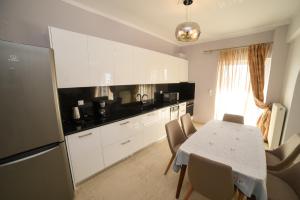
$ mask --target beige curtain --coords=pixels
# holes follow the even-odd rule
[[[267,44],[263,43],[264,44],[257,44],[249,46],[248,51],[248,59],[250,75],[252,89],[255,101],[255,103],[259,108],[264,109],[263,113],[259,118],[257,122],[257,125],[260,129],[263,135],[265,141],[267,141],[269,126],[271,115],[271,104],[267,105],[264,101],[264,83],[265,65],[265,61],[271,47],[271,44]]]
[[[249,68],[248,65],[248,47],[244,48],[238,48],[222,50],[220,54],[218,65],[218,77],[216,90],[215,107],[215,118],[221,120],[223,117],[224,113],[229,113],[234,114],[243,115],[245,119],[245,124],[252,125],[256,125],[257,119],[261,115],[261,110],[255,105],[251,89]]]

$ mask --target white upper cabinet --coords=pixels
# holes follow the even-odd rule
[[[72,32],[50,27],[49,30],[51,46],[54,50],[55,63],[56,67],[57,84],[59,88],[78,87],[90,86],[90,72],[88,64],[87,38],[87,36],[79,33]]]
[[[105,86],[112,85],[114,84],[115,76],[114,71],[115,73],[115,64],[114,60],[115,56],[115,45],[113,45],[111,41],[102,39],[96,37],[88,36],[88,47],[89,63],[89,67],[91,71],[90,75],[91,83],[92,86]]]
[[[115,81],[114,85],[126,85],[131,84],[131,83],[133,79],[136,75],[133,70],[133,47],[125,44],[119,43],[115,43],[114,61],[115,63]]]
[[[175,83],[187,81],[188,69],[188,61],[183,59],[153,51],[116,42],[73,32],[51,27],[49,29],[51,46],[54,50],[58,88],[98,86],[120,85],[143,84]]]
[[[188,82],[188,61],[183,59],[178,59],[178,68],[179,82]]]
[[[133,50],[133,66],[134,78],[132,81],[133,84],[149,84],[150,82],[150,77],[148,73],[147,75],[146,69],[150,67],[148,66],[151,66],[151,57],[146,49],[140,48],[135,47]]]

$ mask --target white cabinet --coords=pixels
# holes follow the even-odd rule
[[[101,127],[101,138],[103,149],[103,153],[105,166],[109,166],[122,159],[142,148],[144,146],[143,141],[143,128],[141,123],[140,116],[106,125]]]
[[[160,122],[158,134],[158,138],[160,139],[164,137],[166,137],[165,124],[169,122],[170,120],[170,107],[166,107],[168,108],[164,108],[160,110]]]
[[[52,27],[49,27],[50,40],[51,46],[54,50],[54,54],[56,67],[57,82],[59,88],[96,86],[120,85],[143,84],[174,83],[188,81],[188,61],[183,59],[153,51],[125,44],[90,36]]]
[[[156,141],[160,138],[161,134],[160,135],[161,129],[160,112],[158,111],[153,111],[142,116],[142,119],[144,127],[144,145],[146,146]]]
[[[115,62],[115,81],[114,85],[127,85],[132,83],[132,81],[136,75],[136,74],[133,69],[133,47],[125,44],[119,43],[115,43],[115,49],[113,61]]]
[[[89,130],[66,136],[66,140],[73,178],[75,184],[80,182],[107,167],[108,167],[132,154],[146,146],[166,136],[165,129],[165,124],[170,121],[170,107],[166,107],[155,111],[103,126]]]
[[[179,82],[188,82],[188,61],[183,59],[178,59],[178,66]]]
[[[133,64],[134,78],[132,81],[133,84],[149,84],[150,82],[150,78],[148,73],[147,72],[148,70],[146,69],[150,68],[151,64],[151,55],[149,55],[149,51],[145,49],[135,47],[133,50]]]
[[[113,85],[116,78],[114,77],[115,75],[115,60],[114,62],[115,56],[114,54],[115,50],[115,46],[111,44],[113,43],[110,41],[95,37],[89,36],[87,37],[88,43],[88,53],[89,59],[88,61],[90,70],[90,74],[91,86],[102,86]]]
[[[87,178],[96,173],[104,168],[104,165],[102,153],[100,137],[99,133],[99,129],[93,129],[74,134],[66,137],[67,148],[70,160],[73,177],[75,184]]]
[[[51,46],[54,50],[55,63],[56,69],[57,82],[58,88],[79,87],[91,86],[90,77],[90,72],[88,64],[87,38],[87,36],[82,34],[77,33],[51,27],[50,26],[49,30]]]
[[[179,117],[180,117],[185,114],[186,114],[186,102],[182,103],[180,103],[179,106]]]

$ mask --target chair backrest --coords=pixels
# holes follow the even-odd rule
[[[188,176],[194,190],[212,200],[227,200],[232,199],[234,192],[234,184],[232,172],[232,168],[229,166],[198,156],[194,154],[191,154],[189,159],[188,170]]]
[[[177,149],[175,148],[179,145],[183,143],[186,139],[186,137],[183,132],[177,120],[173,120],[169,122],[165,125],[165,127],[167,135],[167,137],[170,149],[173,154],[176,154]]]
[[[184,115],[180,118],[183,130],[186,136],[188,136],[196,132],[197,131],[192,122],[191,117],[189,113],[188,113]]]
[[[223,117],[223,121],[233,122],[234,123],[244,124],[244,117],[240,115],[228,114],[225,113]]]
[[[277,149],[279,158],[283,160],[283,159],[287,159],[287,157],[293,157],[289,159],[295,159],[300,153],[300,133],[296,134],[295,134],[288,139],[287,142],[282,145],[278,147],[280,151],[278,151]]]
[[[297,163],[286,169],[277,173],[275,171],[274,175],[277,176],[285,181],[296,193],[300,200],[300,162]]]

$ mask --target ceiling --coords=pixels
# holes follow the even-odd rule
[[[194,0],[191,9],[191,20],[199,23],[202,32],[198,42],[204,42],[233,37],[270,30],[280,25],[288,24],[291,18],[300,8],[300,0]],[[185,45],[190,43],[176,42],[174,31],[177,25],[181,22],[185,21],[185,6],[180,3],[180,0],[63,0],[63,1],[90,11],[110,18],[156,36],[170,42],[180,45]]]

